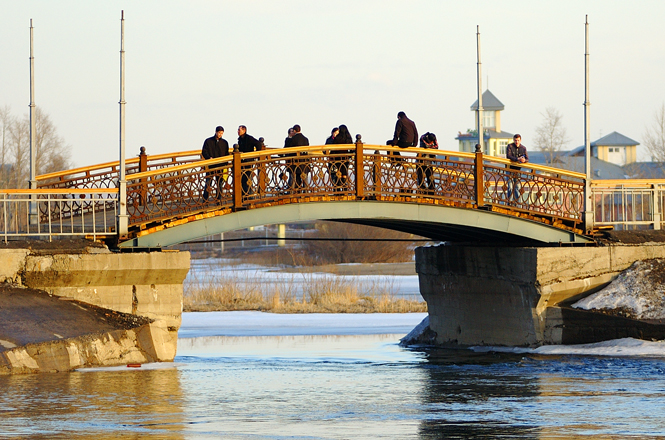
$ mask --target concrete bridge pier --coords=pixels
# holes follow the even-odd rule
[[[562,344],[583,343],[643,334],[642,324],[626,322],[626,318],[616,318],[618,322],[610,323],[612,317],[604,315],[596,320],[593,313],[559,307],[581,298],[605,286],[636,261],[654,258],[665,258],[665,245],[659,242],[637,245],[614,245],[599,247],[495,247],[444,245],[416,248],[416,269],[418,273],[421,293],[428,305],[430,328],[436,335],[436,343],[440,345],[485,345],[536,346],[546,344]],[[587,314],[581,320],[579,314]]]

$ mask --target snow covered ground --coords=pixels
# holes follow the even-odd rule
[[[640,319],[665,319],[665,260],[653,259],[655,260],[637,261],[628,269],[623,272],[605,288],[573,304],[572,307],[587,310],[620,309],[633,318]]]

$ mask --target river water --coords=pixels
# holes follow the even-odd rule
[[[71,439],[85,438],[104,439],[310,439],[583,438],[588,439],[665,437],[665,343],[622,340],[601,344],[528,350],[502,349],[506,352],[484,349],[447,350],[399,347],[398,340],[421,320],[424,314],[358,315],[275,315],[256,312],[184,313],[177,358],[174,363],[83,370],[67,373],[0,377],[0,438]]]

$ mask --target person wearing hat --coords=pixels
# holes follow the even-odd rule
[[[205,160],[221,157],[225,156],[229,154],[229,146],[227,141],[222,138],[225,129],[221,126],[217,126],[215,129],[215,135],[206,139],[204,142],[201,154]],[[221,164],[213,164],[208,167],[209,171],[206,173],[205,186],[203,193],[204,201],[209,198],[210,189],[212,181],[215,181],[217,188],[217,200],[221,199],[221,192],[220,183],[222,179],[222,173],[214,169],[219,168],[223,165]]]

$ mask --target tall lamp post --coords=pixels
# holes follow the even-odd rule
[[[34,96],[34,66],[33,43],[33,23],[31,18],[30,21],[30,100],[29,109],[30,131],[29,135],[30,145],[30,164],[29,189],[37,189],[36,176],[36,120]],[[31,201],[29,204],[29,225],[37,225],[37,209],[35,195],[30,195]]]
[[[128,231],[127,199],[126,180],[125,153],[125,74],[124,66],[125,62],[124,39],[124,9],[121,13],[121,38],[120,61],[120,81],[119,122],[120,126],[119,133],[120,152],[119,163],[119,178],[118,182],[119,194],[119,209],[117,217],[117,228],[118,238],[127,235]]]
[[[480,151],[484,151],[484,141],[483,116],[482,93],[481,70],[481,47],[480,40],[479,25],[477,25],[477,80],[478,106],[476,112],[476,127],[478,134],[478,144],[480,148]]]
[[[589,34],[588,27],[588,14],[585,18],[585,99],[584,103],[585,113],[584,119],[585,133],[585,172],[586,174],[584,196],[585,200],[584,211],[584,227],[586,232],[592,231],[594,221],[594,215],[591,190],[591,157],[590,134],[590,112],[589,89],[589,45],[588,38]]]

